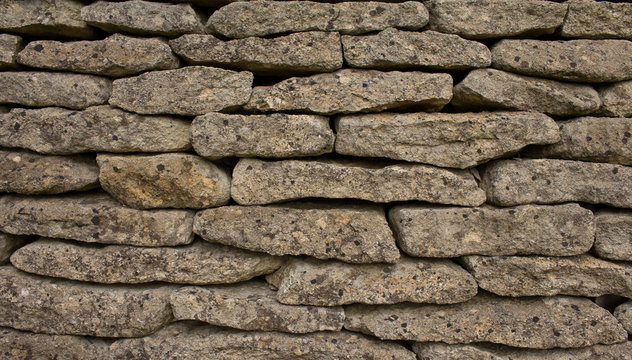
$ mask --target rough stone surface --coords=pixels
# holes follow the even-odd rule
[[[295,111],[324,114],[363,112],[375,112],[387,109],[411,107],[429,111],[438,111],[452,99],[452,77],[447,74],[435,74],[419,72],[384,72],[373,70],[343,69],[334,73],[318,74],[307,77],[287,79],[271,86],[258,86],[253,88],[251,98],[245,106],[245,110],[262,112],[287,111]]]
[[[18,248],[24,244],[28,237],[24,236],[20,236],[2,233],[0,233],[0,264],[4,264],[8,262],[9,258],[14,251]]]
[[[467,38],[492,38],[522,35],[529,35],[534,36],[553,33],[557,27],[561,25],[565,17],[567,8],[567,4],[558,4],[548,1],[518,0],[432,0],[426,2],[430,15],[429,28],[442,32],[458,34]]]
[[[489,49],[483,44],[473,41],[463,39],[456,35],[439,33],[434,31],[410,32],[389,28],[375,35],[363,36],[342,36],[342,42],[345,60],[351,67],[389,69],[418,68],[444,70],[459,70],[491,66],[491,54]]]
[[[298,203],[275,206],[228,206],[204,210],[197,213],[194,222],[194,232],[206,240],[246,249],[278,255],[306,255],[322,259],[331,258],[353,263],[388,262],[395,262],[400,256],[392,233],[386,220],[383,208],[378,206],[349,206],[339,207],[335,205]]]
[[[87,152],[162,152],[191,150],[191,144],[189,138],[190,122],[182,119],[166,116],[144,116],[126,112],[103,104],[79,112],[60,108],[24,109],[15,108],[8,114],[0,118],[0,146],[25,148],[46,154],[71,154]]]
[[[568,116],[586,115],[595,111],[602,105],[598,93],[589,85],[565,83],[553,80],[537,78],[514,74],[494,69],[478,69],[469,73],[464,80],[454,87],[454,96],[452,104],[461,109],[500,109],[523,110],[541,112],[551,115]]]
[[[126,244],[138,246],[171,246],[187,244],[193,240],[192,227],[194,212],[185,210],[152,210],[146,211],[127,208],[106,194],[81,194],[50,197],[5,196],[0,199],[0,230],[11,234],[36,235],[95,243],[116,244]]]
[[[632,261],[632,212],[623,211],[601,210],[596,213],[595,221],[596,225],[595,248],[595,252],[599,257],[613,260]]]
[[[428,22],[428,12],[421,2],[411,1],[394,4],[379,2],[353,2],[330,4],[311,2],[271,1],[244,1],[230,4],[213,13],[209,19],[207,26],[210,31],[231,38],[241,38],[253,36],[262,36],[280,33],[311,31],[335,31],[345,34],[357,34],[381,30],[391,27],[414,30],[421,28]]]
[[[212,159],[217,159],[228,156],[276,158],[306,156],[316,156],[333,151],[335,136],[329,125],[329,118],[317,115],[299,115],[277,114],[255,115],[236,115],[217,113],[209,113],[195,118],[191,125],[191,141],[196,152],[202,156]]]
[[[94,74],[117,77],[130,75],[149,70],[160,70],[178,67],[179,61],[166,42],[155,38],[151,39],[131,37],[119,34],[114,34],[103,40],[92,41],[63,42],[48,40],[31,41],[18,55],[18,62],[29,67]]]
[[[93,156],[84,155],[66,156],[47,156],[25,151],[0,150],[0,168],[3,172],[0,176],[0,192],[13,192],[23,194],[57,194],[72,191],[83,191],[98,187],[98,170]]]
[[[240,205],[256,205],[312,197],[347,199],[353,198],[378,202],[387,202],[413,200],[469,206],[481,205],[485,200],[484,192],[479,188],[472,174],[464,170],[451,170],[416,164],[402,164],[383,166],[376,162],[311,160],[288,160],[273,162],[251,159],[241,159],[233,171],[233,181],[231,185],[231,196]]]
[[[151,208],[192,208],[197,209],[225,205],[230,199],[230,175],[212,163],[194,155],[181,153],[153,155],[129,155],[125,156],[105,154],[99,154],[96,159],[99,166],[99,180],[103,189],[127,206],[146,209]]]
[[[621,323],[628,333],[632,333],[632,301],[630,301],[618,306],[615,310],[614,315],[620,323]]]
[[[211,35],[185,35],[170,42],[172,49],[189,63],[196,64],[218,66],[247,70],[257,74],[268,75],[297,75],[309,73],[330,72],[341,68],[343,64],[343,58],[339,34],[334,32],[302,32],[274,38],[261,38],[253,37],[228,41],[223,41]]]
[[[572,0],[568,2],[569,6],[568,13],[560,30],[560,34],[567,37],[586,38],[620,38],[632,40],[632,4],[628,3],[616,3],[603,1],[583,0]]]
[[[80,10],[84,6],[80,1],[74,0],[3,0],[0,4],[0,30],[28,35],[48,37],[57,36],[75,38],[93,38],[96,34],[93,28],[89,27],[85,22],[80,19]]]
[[[487,192],[487,199],[490,203],[505,206],[517,205],[530,203],[547,204],[575,201],[596,204],[604,204],[616,207],[632,208],[632,188],[629,180],[632,175],[632,167],[600,163],[593,163],[567,160],[536,159],[532,160],[502,160],[494,162],[484,168],[481,186]]]
[[[0,70],[12,69],[16,67],[16,63],[17,53],[21,50],[22,46],[22,41],[21,37],[13,35],[7,34],[0,34]]]
[[[170,322],[172,317],[169,301],[169,297],[174,288],[166,286],[140,286],[134,287],[108,286],[80,283],[65,280],[51,279],[23,273],[10,266],[2,266],[0,272],[0,325],[18,329],[51,334],[84,335],[103,337],[135,337],[151,334]]]
[[[40,72],[0,72],[0,86],[3,90],[0,94],[0,103],[9,103],[36,107],[57,106],[75,109],[83,109],[90,106],[103,104],[107,102],[112,90],[111,80],[91,75],[62,73]]]
[[[519,299],[505,298],[481,294],[464,303],[449,305],[420,305],[406,304],[387,306],[349,306],[345,308],[346,319],[345,324],[346,329],[373,335],[381,339],[441,342],[450,344],[478,342],[489,342],[524,348],[538,348],[543,349],[592,346],[596,344],[612,344],[627,340],[627,333],[611,314],[588,299],[569,297],[529,298]]]
[[[421,257],[457,257],[470,254],[487,255],[523,255],[534,254],[552,256],[566,256],[582,254],[590,250],[592,246],[595,232],[592,212],[576,204],[550,205],[527,205],[508,208],[499,208],[487,206],[473,208],[402,205],[394,207],[389,214],[391,225],[396,234],[399,247],[409,255]]]
[[[104,341],[91,338],[69,335],[58,335],[40,334],[22,331],[9,328],[0,328],[0,346],[3,350],[3,359],[8,360],[37,359],[40,360],[51,359],[82,360],[104,360],[107,356],[108,344]]]
[[[253,281],[235,285],[208,287],[184,287],[171,294],[171,304],[176,320],[197,320],[220,326],[225,326],[245,330],[277,331],[304,334],[319,331],[341,331],[344,321],[344,312],[342,307],[321,307],[285,305],[278,302],[275,297],[276,293],[269,288],[266,283]]]
[[[632,81],[626,81],[601,87],[597,89],[602,102],[602,106],[598,112],[600,115],[613,116],[632,117]]]
[[[335,261],[320,261],[312,259],[293,259],[275,273],[267,277],[269,283],[278,288],[277,299],[282,303],[296,305],[311,305],[334,306],[354,303],[373,304],[392,304],[404,302],[449,304],[466,301],[476,295],[478,287],[473,277],[459,266],[447,260],[425,259],[417,259],[402,257],[396,264],[347,264]]]
[[[559,132],[554,121],[546,115],[528,112],[484,112],[480,113],[409,113],[403,114],[387,113],[343,116],[336,119],[336,152],[341,154],[371,157],[385,157],[394,159],[425,163],[443,167],[467,168],[486,162],[492,159],[514,153],[529,144],[550,144],[559,141]]]
[[[168,113],[182,115],[200,115],[213,111],[219,111],[232,109],[246,103],[250,97],[252,89],[253,75],[249,72],[239,72],[209,67],[192,66],[173,70],[154,71],[142,74],[136,77],[114,80],[110,104],[141,114],[155,114]]]

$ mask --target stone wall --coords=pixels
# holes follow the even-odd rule
[[[632,181],[632,3],[583,0],[438,0],[398,2],[176,0],[154,1],[1,0],[0,9],[0,358],[12,359],[632,359]]]

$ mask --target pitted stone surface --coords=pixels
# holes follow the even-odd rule
[[[604,86],[597,89],[602,102],[602,107],[599,109],[598,114],[608,116],[632,117],[632,81],[626,81]]]
[[[22,49],[22,38],[18,36],[7,34],[0,34],[0,70],[12,69],[16,67],[16,60],[18,52]]]
[[[632,4],[623,2],[619,3],[602,1],[584,0],[572,0],[568,2],[569,6],[568,13],[559,33],[563,36],[577,38],[619,38],[632,40]]]
[[[614,315],[620,323],[621,323],[628,333],[632,333],[632,300],[618,306],[615,310]]]
[[[5,360],[38,359],[92,360],[102,360],[107,357],[108,343],[105,341],[84,337],[69,335],[54,335],[34,333],[7,328],[0,328],[0,348],[4,349],[3,354]]]
[[[624,211],[601,210],[596,213],[595,221],[596,225],[595,247],[595,251],[598,256],[606,259],[628,261],[632,261],[632,212]]]
[[[83,21],[80,18],[80,10],[84,6],[80,1],[74,0],[3,0],[0,4],[0,30],[10,32],[14,32],[27,35],[48,37],[57,36],[75,38],[92,38],[96,36],[96,32]]]
[[[21,246],[28,240],[28,236],[23,236],[0,233],[0,264],[4,264],[8,262],[9,258],[13,252]]]

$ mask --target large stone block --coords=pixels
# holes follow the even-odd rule
[[[611,116],[632,117],[632,81],[626,81],[604,86],[597,89],[602,102],[602,105],[598,112],[599,115]]]
[[[17,65],[16,61],[18,52],[22,49],[22,38],[18,36],[7,34],[0,34],[0,70],[14,69]]]
[[[55,37],[57,36],[71,38],[92,38],[96,36],[96,31],[80,19],[80,12],[83,5],[80,1],[74,0],[3,0],[0,4],[0,30],[5,31],[40,37]]]
[[[42,359],[51,359],[82,360],[102,360],[107,358],[108,344],[106,341],[78,336],[68,335],[52,335],[22,331],[9,328],[0,328],[0,348],[4,349],[2,354],[5,360]]]
[[[595,220],[596,226],[595,247],[595,251],[598,256],[606,259],[626,261],[632,261],[632,212],[623,211],[599,210],[596,214]]]
[[[632,4],[624,2],[617,3],[604,1],[582,0],[572,0],[568,2],[569,6],[568,12],[560,32],[561,36],[577,38],[619,38],[632,40]]]

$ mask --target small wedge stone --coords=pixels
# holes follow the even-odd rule
[[[26,236],[22,236],[0,233],[0,264],[4,264],[8,262],[9,258],[13,252],[21,246],[30,238]]]
[[[107,358],[108,350],[108,343],[105,341],[70,335],[58,335],[40,334],[17,330],[9,328],[0,328],[0,348],[4,349],[3,356],[5,360],[40,359],[92,360],[102,360]]]
[[[572,0],[568,2],[569,6],[568,13],[559,34],[566,37],[585,38],[618,38],[632,40],[632,4],[628,3],[618,3],[602,1],[584,0]]]
[[[632,117],[632,81],[626,81],[601,87],[597,89],[602,102],[602,106],[597,113],[600,115],[611,116]]]
[[[7,34],[0,34],[0,70],[12,69],[16,67],[17,63],[16,61],[18,52],[22,49],[22,38],[18,36]]]
[[[626,211],[599,210],[596,214],[595,220],[596,224],[595,251],[598,256],[606,259],[628,261],[632,261],[632,212]]]
[[[94,38],[97,33],[80,18],[80,11],[83,6],[82,2],[75,0],[2,0],[0,3],[0,30],[39,37],[55,37],[57,36],[71,38]]]
[[[621,323],[628,333],[632,333],[632,300],[618,306],[615,310],[614,315],[620,323]]]

